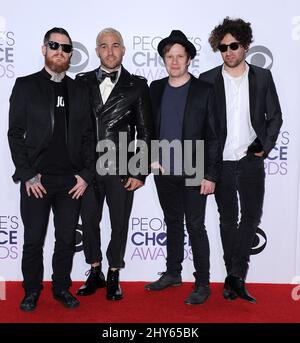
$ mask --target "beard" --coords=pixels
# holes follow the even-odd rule
[[[101,66],[102,66],[108,70],[116,70],[114,69],[119,68],[122,62],[122,58],[118,58],[111,60],[110,59],[104,60],[106,59],[101,59]]]
[[[223,58],[223,60],[226,66],[228,66],[230,68],[235,68],[239,66],[239,65],[243,63],[246,57],[246,54],[242,54],[244,55],[241,55],[232,60],[226,60],[226,58]]]
[[[224,61],[225,65],[230,68],[235,68],[239,66],[240,62],[238,61],[232,62]]]
[[[243,61],[238,60],[231,62],[224,60],[225,65],[230,68],[235,68],[239,66],[242,62]]]
[[[61,73],[67,71],[69,67],[70,63],[70,59],[71,57],[59,60],[56,60],[55,58],[55,54],[54,56],[50,58],[50,57],[46,55],[45,58],[45,65],[52,71],[56,73]]]

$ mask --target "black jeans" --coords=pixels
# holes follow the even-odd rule
[[[185,186],[185,177],[177,176],[168,176],[160,175],[155,177],[155,181],[159,199],[164,215],[164,219],[167,226],[167,272],[174,275],[180,274],[182,269],[182,264],[184,256],[184,215],[186,222],[186,227],[190,238],[193,255],[193,260],[195,271],[194,275],[197,283],[204,285],[209,284],[209,243],[204,223],[205,218],[206,196],[200,194],[200,186],[195,187]]]
[[[89,186],[83,197],[81,207],[81,216],[83,228],[83,244],[86,261],[89,264],[102,261],[100,233],[99,225],[102,217],[103,206],[105,197],[109,209],[111,228],[112,230],[111,237],[106,254],[110,268],[124,268],[125,265],[124,258],[127,240],[129,220],[132,207],[134,192],[126,190],[118,175],[110,175],[102,176],[96,175],[95,185]]]
[[[74,176],[52,176],[42,175],[41,181],[47,192],[42,198],[36,198],[33,194],[29,197],[26,192],[25,184],[21,183],[21,215],[24,226],[24,240],[22,261],[23,285],[26,293],[38,292],[42,289],[43,271],[43,248],[49,219],[50,209],[52,208],[54,217],[55,237],[55,246],[52,261],[53,274],[52,277],[54,291],[66,290],[70,287],[71,283],[70,275],[72,267],[73,256],[75,251],[75,237],[79,214],[80,200],[75,200],[68,193],[72,187],[76,184],[76,180]]]
[[[227,274],[239,277],[245,279],[248,269],[251,251],[257,228],[260,222],[263,207],[265,172],[263,158],[250,154],[238,161],[224,161],[220,180],[216,187],[215,198],[217,203],[220,216],[220,229],[224,255],[224,258]],[[239,219],[239,206],[240,208],[240,222]]]

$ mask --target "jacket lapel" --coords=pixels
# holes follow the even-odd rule
[[[195,85],[197,81],[197,79],[191,74],[190,73],[191,79],[191,83],[188,92],[185,106],[183,120],[182,132],[184,132],[184,126],[186,122],[188,119],[188,114],[193,112],[190,109],[192,102],[193,99],[197,98],[197,95],[194,95]]]
[[[252,124],[254,122],[255,114],[255,100],[254,102],[256,91],[256,80],[255,75],[252,68],[251,69],[251,65],[249,65],[249,72],[248,76],[249,84],[249,99],[250,115]]]
[[[155,103],[154,108],[155,106],[153,113],[156,116],[155,121],[155,132],[157,133],[157,137],[158,139],[160,134],[161,116],[161,107],[162,99],[165,87],[168,81],[168,78],[163,78],[165,79],[160,80],[157,86],[154,96]]]
[[[222,133],[223,131],[226,135],[227,134],[226,111],[226,99],[225,92],[224,81],[222,73],[222,67],[220,67],[220,69],[217,75],[215,85],[215,90],[218,106],[217,108],[220,116],[220,122]]]
[[[54,117],[55,97],[54,92],[51,86],[50,88],[48,84],[48,81],[45,80],[50,80],[51,77],[44,68],[40,71],[40,76],[41,88],[46,90],[47,95],[48,99],[47,103],[49,107],[48,106],[49,112],[49,122],[50,124],[49,129],[50,135],[51,137],[54,129]]]
[[[118,94],[120,94],[122,88],[125,88],[132,87],[132,82],[130,74],[125,69],[122,65],[121,67],[121,72],[119,78],[117,82],[113,88],[105,104],[102,103],[103,108],[103,112],[108,106],[108,109],[113,102],[113,105],[116,101],[115,95]],[[101,100],[102,102],[102,97]]]
[[[91,102],[95,117],[99,116],[101,110],[103,106],[103,103],[99,87],[99,83],[98,78],[99,68],[96,68],[89,76],[89,83],[90,91],[92,95]]]
[[[74,101],[69,102],[69,99],[76,99],[76,93],[75,93],[69,78],[66,75],[66,80],[64,86],[64,92],[65,112],[65,132],[66,142],[68,145],[70,133],[70,127],[72,124],[72,118],[71,113],[75,112],[73,107],[74,105]]]

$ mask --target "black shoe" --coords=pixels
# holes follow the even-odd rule
[[[30,293],[26,294],[22,301],[20,305],[20,309],[26,312],[32,311],[35,310],[36,306],[37,306],[37,302],[39,298],[39,293],[37,292],[32,292],[34,293]]]
[[[79,306],[80,302],[67,290],[65,290],[58,292],[54,292],[53,295],[54,299],[55,299],[61,303],[61,304],[67,308],[74,308]]]
[[[234,294],[240,298],[252,303],[256,303],[256,299],[249,294],[246,288],[244,279],[230,275],[226,277],[225,282],[228,291],[229,291]]]
[[[106,284],[104,275],[99,266],[96,267],[91,267],[91,269],[85,274],[89,276],[88,277],[84,285],[82,285],[79,289],[76,294],[80,296],[87,296],[95,293],[98,288],[104,288]]]
[[[144,285],[145,289],[150,290],[159,291],[171,286],[179,286],[182,284],[182,280],[181,275],[177,275],[177,276],[172,275],[167,272],[159,273],[161,275],[162,275],[157,281]]]
[[[234,300],[238,297],[236,293],[232,290],[231,289],[230,285],[228,283],[228,278],[227,276],[224,283],[223,292],[223,297],[227,300]]]
[[[199,285],[195,284],[194,290],[193,290],[185,301],[186,304],[193,304],[191,305],[203,304],[209,297],[211,293],[210,289],[208,285]]]
[[[107,276],[107,280],[106,284],[107,292],[106,296],[107,300],[121,300],[123,297],[122,291],[119,282],[119,270],[114,270],[109,269],[108,272]]]

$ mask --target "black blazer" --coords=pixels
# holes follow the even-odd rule
[[[191,82],[185,107],[182,131],[182,140],[191,140],[193,143],[193,149],[191,153],[193,166],[196,166],[195,140],[204,140],[205,157],[204,178],[210,181],[216,182],[219,176],[221,160],[221,150],[220,146],[218,125],[216,121],[215,105],[214,101],[215,99],[213,86],[206,82],[198,80],[191,74]],[[161,117],[161,105],[164,89],[168,81],[168,77],[152,82],[150,86],[150,96],[151,98],[154,122],[154,139],[159,140]]]
[[[25,182],[37,174],[36,166],[42,157],[43,153],[50,143],[54,127],[54,114],[55,100],[54,91],[49,83],[50,75],[44,70],[28,76],[17,78],[10,98],[9,121],[8,139],[14,164],[16,169],[12,179],[16,182],[20,180]],[[94,155],[95,145],[92,127],[89,101],[87,89],[70,78],[66,76],[67,99],[65,100],[67,112],[67,147],[70,160],[75,169],[76,173],[82,177],[88,184],[94,176],[95,162]]]
[[[272,75],[269,70],[249,64],[249,98],[251,123],[258,138],[248,147],[248,152],[258,152],[263,150],[266,157],[275,145],[282,122],[282,115],[279,101]],[[217,112],[220,116],[220,121],[222,137],[222,148],[224,148],[227,134],[226,119],[226,103],[224,83],[222,72],[222,65],[221,65],[200,75],[198,79],[213,83],[216,95]]]

